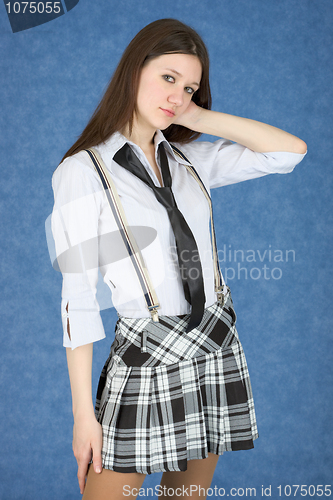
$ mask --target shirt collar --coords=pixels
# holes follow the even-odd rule
[[[188,164],[186,165],[191,165],[191,163],[179,157],[179,155],[175,153],[171,145],[166,139],[163,134],[160,130],[157,130],[154,139],[155,149],[157,149],[158,145],[163,142],[165,147],[166,152],[170,154],[170,155],[177,163]]]
[[[123,147],[126,142],[133,147],[134,151],[140,149],[136,144],[129,140],[122,134],[119,132],[115,132],[108,140],[103,143],[99,144],[96,148],[103,157],[108,168],[112,173],[112,163],[113,157],[117,151]],[[154,139],[155,151],[157,152],[159,144],[163,143],[166,151],[177,163],[188,163],[175,154],[170,143],[166,139],[161,131],[157,130],[155,134]]]

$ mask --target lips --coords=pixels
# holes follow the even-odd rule
[[[175,112],[172,110],[161,108],[160,108],[166,115],[166,116],[170,117],[174,117],[175,116]]]

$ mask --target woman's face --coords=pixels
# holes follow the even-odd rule
[[[201,64],[198,58],[194,55],[182,54],[165,54],[149,61],[143,68],[141,72],[137,97],[137,111],[134,118],[134,125],[140,130],[154,133],[156,129],[164,130],[171,124],[186,110],[190,102],[195,91],[199,89],[202,71]]]

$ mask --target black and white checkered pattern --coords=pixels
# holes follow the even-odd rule
[[[116,326],[116,332],[110,355],[103,369],[97,393],[96,410],[97,417],[103,428],[103,440],[102,459],[104,468],[120,472],[138,472],[146,474],[163,471],[183,471],[187,469],[187,460],[207,457],[208,451],[219,455],[226,451],[248,449],[253,448],[253,440],[258,437],[252,393],[246,361],[235,326],[236,319],[230,293],[223,308],[218,302],[206,309],[201,324],[190,332],[184,333],[190,315],[176,316],[160,316],[158,324],[148,318],[135,319],[120,317]]]

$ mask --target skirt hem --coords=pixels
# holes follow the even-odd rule
[[[155,473],[166,472],[185,472],[187,469],[187,462],[191,460],[198,460],[207,458],[209,453],[211,453],[220,456],[227,452],[238,451],[244,451],[254,449],[254,445],[253,442],[248,444],[248,446],[238,447],[237,446],[232,449],[224,449],[218,452],[215,447],[214,452],[208,444],[208,454],[202,454],[205,456],[200,456],[184,459],[185,467],[173,467],[175,468],[167,467],[160,467],[162,466],[155,467],[151,467],[151,469],[148,473],[148,469],[141,469],[138,467],[133,466],[131,467],[107,466],[102,465],[103,469],[110,470],[117,472],[124,473],[138,473],[148,475]],[[254,442],[259,436],[258,433],[253,439]]]

